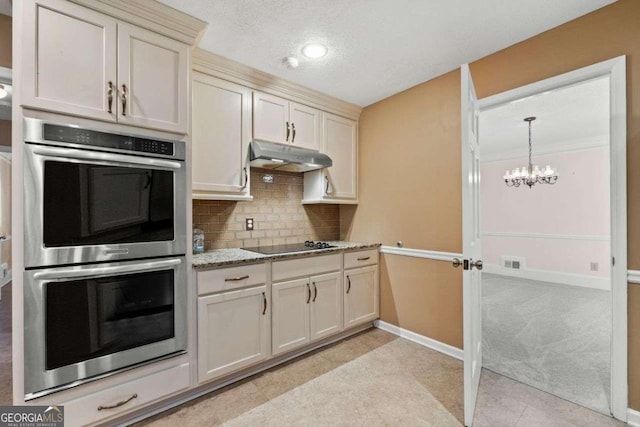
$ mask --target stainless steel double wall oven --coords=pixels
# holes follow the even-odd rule
[[[184,352],[186,348],[187,267],[185,263],[186,243],[186,175],[184,142],[153,139],[88,129],[72,125],[24,118],[24,228],[25,398],[30,399],[141,364]]]

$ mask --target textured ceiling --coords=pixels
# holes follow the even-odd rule
[[[199,47],[263,71],[362,106],[367,105],[478,59],[613,2],[612,0],[329,0],[159,0],[164,3],[208,22],[208,27]],[[319,60],[304,59],[299,51],[303,45],[313,41],[326,43],[330,54]],[[281,64],[285,56],[297,56],[300,60],[300,68],[289,70]]]
[[[482,111],[480,117],[480,142],[482,159],[505,158],[526,155],[528,148],[528,124],[522,120],[530,116],[535,116],[536,120],[532,122],[533,155],[543,152],[553,151],[554,147],[580,144],[609,143],[609,77],[603,77],[594,80],[525,98],[491,109]]]

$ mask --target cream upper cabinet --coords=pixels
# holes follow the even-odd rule
[[[322,130],[321,125],[321,120],[322,112],[310,107],[292,102],[289,105],[291,128],[291,135],[290,142],[295,146],[309,149],[320,150],[321,134]]]
[[[251,89],[198,72],[194,72],[192,84],[192,182],[194,199],[232,200],[251,200],[249,183],[248,146],[251,139]]]
[[[118,121],[127,124],[164,130],[186,134],[188,127],[187,115],[189,63],[188,59],[189,47],[182,43],[143,29],[122,23],[118,23],[118,76],[119,108]]]
[[[180,133],[186,133],[188,129],[187,117],[189,50],[188,45],[122,22],[116,19],[70,2],[61,0],[20,0],[24,3],[22,56],[23,90],[22,105],[26,107]]]
[[[116,121],[116,86],[117,82],[116,45],[117,23],[112,18],[66,1],[58,0],[21,0],[25,9],[24,18],[23,45],[22,103],[26,106],[103,120]]]
[[[304,180],[304,195],[303,204],[319,203],[357,204],[357,177],[358,173],[357,164],[358,160],[357,155],[357,132],[358,122],[328,113],[323,113],[323,139],[322,152],[326,154],[332,159],[333,163],[331,167],[320,170],[305,173]]]
[[[284,144],[289,144],[303,148],[319,150],[321,138],[321,111],[274,96],[254,91],[253,96],[254,113],[253,118],[253,137],[256,139],[269,141]]]

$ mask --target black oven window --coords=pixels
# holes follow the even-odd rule
[[[173,269],[100,278],[45,283],[46,318],[46,369],[50,370],[67,365],[165,340],[174,337],[174,274]]]
[[[44,246],[49,247],[74,246],[117,243],[127,243],[174,240],[174,173],[169,171],[130,167],[120,167],[90,164],[44,161]]]

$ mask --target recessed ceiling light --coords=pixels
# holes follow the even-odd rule
[[[303,46],[302,51],[303,55],[309,58],[315,59],[320,58],[326,55],[328,51],[327,47],[321,44],[314,43]]]

